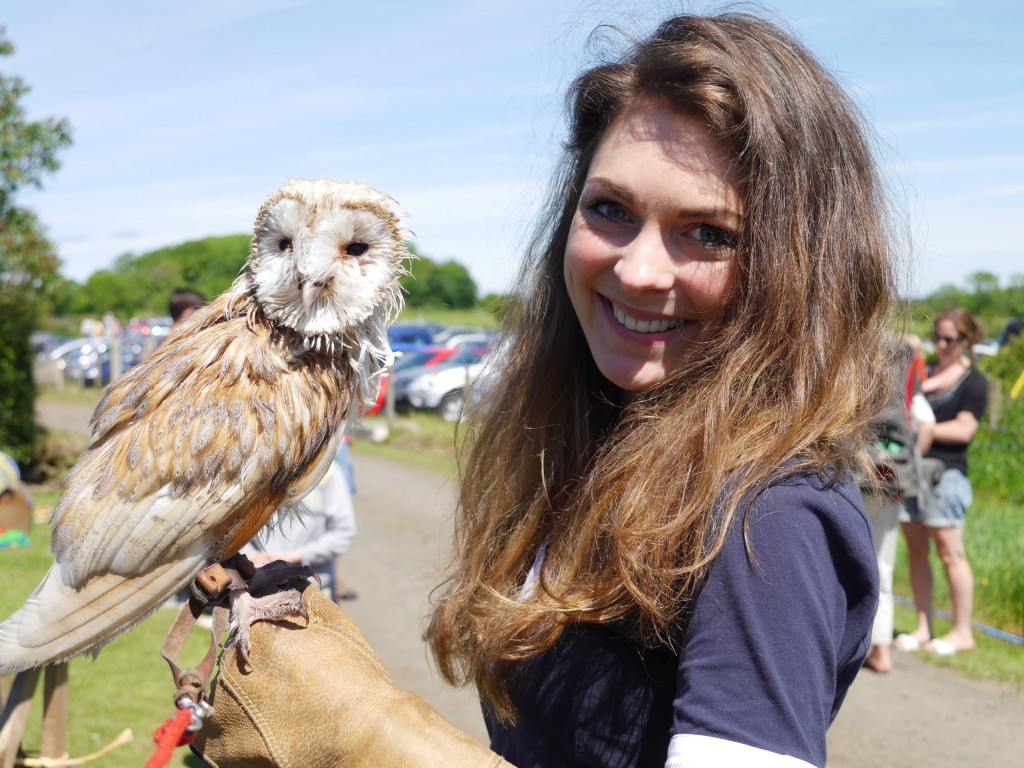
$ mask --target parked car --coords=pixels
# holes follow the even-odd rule
[[[55,381],[54,373],[58,371],[64,380],[76,382],[84,387],[105,386],[111,382],[110,356],[112,349],[111,340],[104,337],[88,337],[68,340],[46,353],[36,356],[36,379],[38,383],[51,383]],[[120,342],[122,373],[143,360],[145,345],[142,337],[126,336]]]
[[[84,386],[91,386],[100,383],[100,355],[107,351],[109,342],[106,338],[88,338],[70,339],[37,359],[37,372],[47,368],[56,369],[64,379],[76,381]],[[37,376],[37,380],[50,381],[50,376]]]
[[[437,410],[446,421],[456,421],[459,417],[466,391],[484,368],[488,351],[488,347],[477,347],[461,351],[444,362],[434,366],[417,366],[395,374],[391,384],[394,388],[396,407],[410,407],[422,410]]]
[[[431,346],[415,351],[410,351],[397,358],[390,373],[396,375],[400,372],[419,367],[431,367],[441,364],[456,355],[461,351],[458,347],[449,348],[443,347]],[[385,406],[390,386],[390,376],[388,372],[382,375],[379,393],[375,403],[362,415],[371,416],[379,414]]]
[[[385,373],[381,376],[378,394],[376,399],[372,405],[362,412],[362,416],[372,416],[380,414],[383,410],[386,403],[389,388],[390,384],[388,375]]]
[[[171,317],[167,316],[160,316],[158,317],[145,317],[141,318],[135,317],[131,318],[125,331],[127,335],[145,337],[149,336],[158,337],[164,337],[169,333],[173,322]]]
[[[997,354],[999,350],[1015,337],[1024,333],[1024,320],[1020,319],[1016,319],[1008,322],[996,338],[987,340],[973,345],[972,349],[977,357],[983,357]]]
[[[485,331],[466,331],[448,335],[444,339],[439,342],[442,346],[449,348],[461,348],[471,346],[482,346],[489,345],[493,339],[493,334]]]
[[[70,340],[66,337],[61,337],[49,332],[41,331],[35,331],[30,334],[30,343],[33,353],[37,356],[43,356]]]
[[[433,343],[433,334],[427,327],[415,325],[394,325],[388,328],[387,334],[390,347],[396,354],[418,350]]]
[[[416,367],[423,366],[430,367],[444,362],[459,353],[460,349],[456,347],[447,347],[429,346],[420,350],[408,352],[396,360],[393,369],[395,373]]]

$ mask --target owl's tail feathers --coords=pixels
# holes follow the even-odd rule
[[[65,585],[56,566],[52,567],[21,609],[0,625],[0,674],[12,674],[28,669],[62,661],[89,652],[94,655],[119,634],[137,624],[187,584],[206,563],[201,554],[191,558],[169,562],[141,576],[126,577],[110,573],[94,577],[78,590]]]

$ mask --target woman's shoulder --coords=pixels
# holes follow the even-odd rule
[[[986,377],[977,367],[972,365],[968,370],[968,374],[965,378],[965,385],[976,387],[984,387],[987,392],[988,380]]]
[[[988,398],[988,380],[983,373],[971,365],[959,389],[956,401],[962,410],[968,410],[974,412],[980,419],[980,413],[984,411],[987,406]]]
[[[799,605],[798,611],[809,612],[807,601],[812,603],[829,590],[837,598],[830,612],[835,627],[847,627],[847,609],[859,613],[855,620],[869,626],[874,612],[873,597],[878,587],[877,563],[870,524],[857,484],[848,479],[830,480],[813,471],[783,477],[756,490],[738,510],[711,573],[711,584],[727,585],[734,600],[747,600],[750,595],[759,605],[749,610],[786,610],[787,600]]]
[[[743,526],[747,532],[748,543],[755,551],[763,549],[793,548],[814,543],[825,543],[834,552],[842,551],[855,560],[875,560],[870,523],[858,486],[852,477],[827,478],[815,471],[789,475],[765,484],[752,494],[750,502],[741,506],[740,511],[746,511]]]
[[[815,470],[810,470],[782,475],[762,485],[753,493],[752,510],[758,510],[765,514],[789,511],[797,512],[802,511],[844,518],[850,516],[867,521],[859,486],[851,473],[843,473],[835,477],[828,477]]]

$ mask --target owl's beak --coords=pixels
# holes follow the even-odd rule
[[[304,309],[307,313],[312,305],[333,280],[333,274],[321,280],[314,281],[304,277],[299,281],[299,286]]]

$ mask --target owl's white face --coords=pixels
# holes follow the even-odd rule
[[[292,181],[266,202],[258,217],[249,268],[255,283],[257,300],[273,323],[294,330],[308,338],[336,338],[375,315],[392,312],[401,300],[398,284],[403,258],[408,256],[397,221],[387,197],[357,182],[309,181]]]

